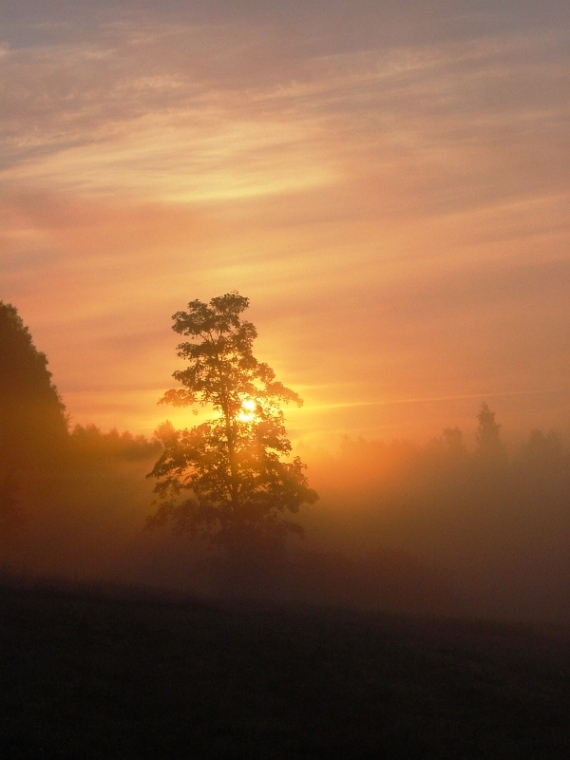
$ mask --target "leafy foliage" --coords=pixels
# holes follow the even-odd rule
[[[175,331],[191,339],[178,345],[178,355],[189,362],[187,368],[172,374],[184,387],[167,391],[160,403],[178,405],[207,405],[215,411],[212,419],[189,430],[175,430],[170,423],[164,423],[155,433],[164,450],[149,476],[157,479],[158,511],[149,520],[150,528],[172,520],[175,530],[187,531],[231,552],[239,552],[244,548],[282,547],[287,533],[302,533],[301,527],[286,518],[287,513],[297,513],[301,504],[315,502],[317,495],[308,485],[302,462],[298,457],[286,462],[292,447],[286,433],[281,405],[290,402],[302,405],[299,396],[276,380],[272,368],[254,358],[252,347],[258,332],[252,323],[241,319],[241,314],[249,305],[249,300],[234,292],[212,299],[208,304],[195,300],[189,303],[187,312],[177,312],[173,317]]]

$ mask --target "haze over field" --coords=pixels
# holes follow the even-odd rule
[[[46,578],[60,582],[132,585],[210,596],[307,603],[434,615],[471,615],[570,623],[570,448],[556,432],[534,429],[517,448],[505,446],[495,413],[484,403],[478,414],[474,448],[469,448],[460,428],[448,428],[425,445],[403,440],[384,441],[346,438],[335,456],[321,452],[311,462],[309,486],[301,459],[289,457],[290,445],[279,408],[283,399],[297,399],[250,350],[256,328],[245,320],[224,328],[228,314],[241,314],[248,301],[235,294],[213,300],[209,305],[195,301],[190,312],[177,314],[177,327],[195,339],[183,348],[189,367],[177,376],[182,386],[166,394],[172,400],[209,398],[212,418],[188,430],[177,430],[169,423],[161,425],[153,440],[114,430],[105,434],[93,425],[68,427],[64,408],[46,364],[14,307],[0,303],[0,567],[4,575],[32,580]]]
[[[165,416],[192,425],[193,418],[155,406],[177,366],[169,316],[195,298],[205,299],[234,289],[251,298],[251,319],[261,332],[256,353],[305,399],[304,409],[287,414],[294,446],[337,448],[343,434],[389,440],[394,436],[425,440],[456,424],[472,436],[476,411],[484,399],[498,412],[505,435],[523,437],[533,428],[569,430],[570,398],[568,164],[570,8],[563,0],[512,3],[447,0],[429,8],[419,2],[175,2],[22,2],[1,8],[0,66],[2,71],[1,298],[17,306],[49,364],[73,422],[149,434]]]

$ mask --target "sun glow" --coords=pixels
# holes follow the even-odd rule
[[[255,413],[257,408],[257,404],[254,400],[250,399],[244,399],[242,402],[241,409],[238,415],[238,420],[241,422],[250,422],[256,417]]]

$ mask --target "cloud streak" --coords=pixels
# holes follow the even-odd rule
[[[310,8],[292,3],[169,3],[159,10],[144,4],[58,4],[50,10],[27,2],[6,13],[0,63],[4,75],[0,209],[4,300],[13,300],[50,357],[55,378],[72,412],[77,399],[80,421],[89,421],[89,402],[79,401],[80,385],[101,384],[95,417],[148,430],[147,397],[133,390],[128,415],[112,403],[117,381],[139,389],[136,356],[144,357],[146,387],[168,387],[173,355],[168,317],[193,297],[205,299],[235,288],[252,298],[252,319],[260,329],[260,352],[291,383],[308,389],[307,408],[414,398],[467,399],[486,387],[501,395],[516,387],[532,393],[565,385],[570,363],[567,335],[568,228],[570,25],[565,5],[521,3],[516,13],[496,3],[445,2],[433,14],[415,2],[371,8],[370,4],[316,3]],[[96,354],[96,374],[76,358]],[[378,433],[390,432],[393,421],[374,420]],[[351,398],[329,398],[344,384]],[[158,325],[164,324],[164,346],[159,348]],[[520,407],[520,421],[537,421]],[[570,410],[568,395],[555,414]],[[440,422],[426,417],[417,429]],[[545,406],[547,425],[554,418]]]

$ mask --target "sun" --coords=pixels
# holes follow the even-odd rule
[[[250,399],[244,399],[241,405],[241,409],[238,415],[238,420],[242,422],[250,422],[256,417],[255,413],[257,408],[257,404],[254,400]]]

